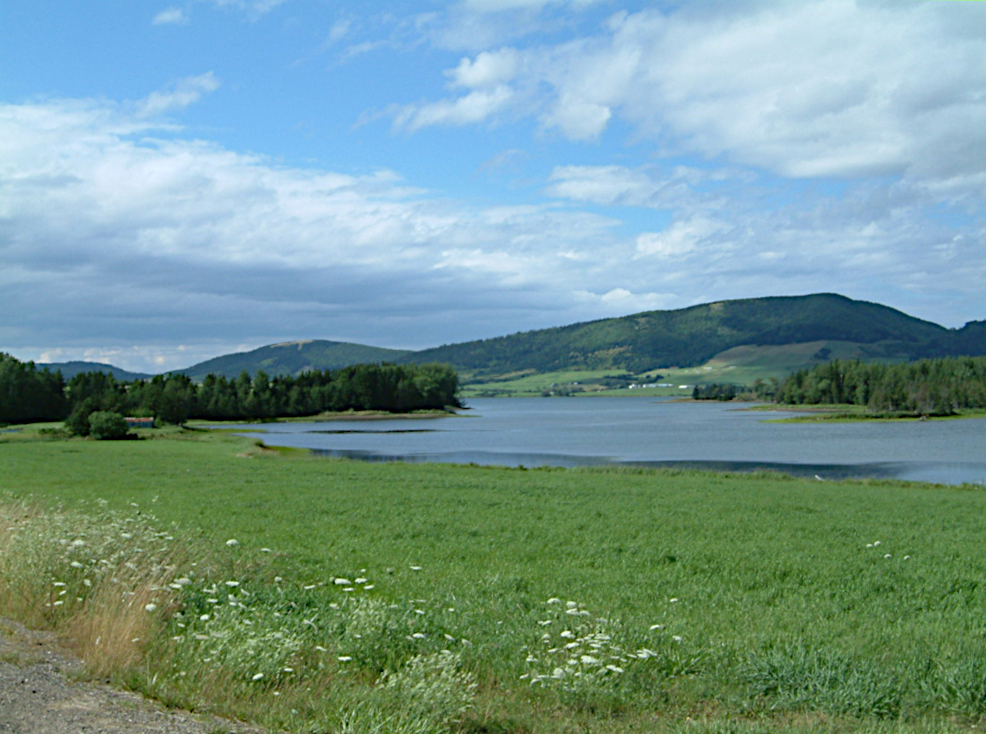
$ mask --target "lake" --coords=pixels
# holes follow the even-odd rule
[[[635,465],[653,467],[679,466],[736,471],[772,469],[798,475],[834,479],[857,477],[891,478],[952,484],[986,482],[986,419],[940,421],[777,424],[766,421],[793,415],[788,412],[745,411],[743,404],[678,402],[657,398],[495,398],[470,400],[461,417],[280,423],[243,425],[244,433],[261,438],[269,445],[307,448],[323,455],[377,461],[440,462],[532,467],[549,466]]]

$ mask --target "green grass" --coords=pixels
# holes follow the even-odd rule
[[[0,436],[3,490],[74,510],[104,499],[111,510],[144,512],[177,526],[175,534],[239,559],[252,576],[254,603],[285,598],[308,615],[347,598],[331,579],[364,576],[375,588],[363,594],[380,601],[395,638],[379,647],[349,639],[357,684],[370,687],[380,670],[394,670],[410,656],[450,647],[479,685],[477,704],[460,731],[869,731],[928,730],[977,722],[986,711],[986,495],[978,488],[950,488],[893,482],[810,482],[766,474],[747,476],[627,470],[526,470],[444,465],[375,464],[270,455],[238,437],[166,430],[153,440],[120,443],[41,439],[29,430]],[[520,676],[548,672],[566,653],[547,654],[540,636],[548,629],[556,648],[566,625],[579,638],[604,629],[623,652],[649,649],[655,655],[621,664],[626,673],[583,688],[533,687]],[[254,702],[246,715],[294,731],[308,731],[321,714],[295,715]],[[412,643],[401,631],[414,628],[428,635]],[[564,615],[566,601],[590,615]],[[274,595],[273,575],[284,577]]]
[[[823,352],[828,359],[861,359],[867,361],[896,361],[882,355],[878,349],[850,342],[832,341],[814,341],[787,345],[739,346],[720,352],[702,365],[684,368],[670,367],[632,375],[640,383],[670,383],[672,387],[637,389],[600,389],[594,382],[606,377],[631,376],[629,372],[620,369],[598,370],[573,370],[484,378],[484,383],[475,383],[471,373],[465,372],[462,376],[464,397],[523,397],[538,396],[558,386],[576,391],[574,395],[609,396],[690,396],[690,390],[681,390],[679,385],[726,383],[750,386],[756,380],[783,379],[796,370],[809,368],[822,362],[815,356]]]

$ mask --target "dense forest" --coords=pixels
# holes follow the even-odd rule
[[[836,360],[793,373],[780,384],[774,398],[779,404],[849,404],[865,406],[877,412],[923,415],[948,415],[959,409],[986,408],[986,357],[962,357],[918,360],[914,362],[891,364]]]
[[[296,376],[268,377],[263,371],[252,377],[245,372],[234,379],[209,374],[200,384],[181,374],[158,375],[148,380],[122,382],[103,372],[80,373],[66,383],[61,375],[0,353],[0,424],[64,420],[73,434],[88,435],[91,415],[99,413],[154,417],[166,423],[181,423],[189,419],[263,419],[307,416],[329,411],[366,410],[402,413],[416,410],[458,407],[458,376],[449,366],[437,364],[413,365],[374,364],[352,365],[338,370],[312,371]]]

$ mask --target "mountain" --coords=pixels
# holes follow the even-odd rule
[[[960,329],[948,329],[882,305],[833,294],[720,301],[676,310],[654,311],[443,346],[415,352],[320,340],[290,342],[262,347],[253,351],[220,356],[178,371],[198,381],[210,373],[234,378],[244,370],[253,375],[261,369],[271,375],[298,374],[311,369],[336,369],[356,363],[449,363],[458,370],[464,384],[546,373],[579,370],[609,370],[641,374],[649,371],[710,365],[710,379],[719,374],[719,368],[733,370],[735,379],[782,375],[830,358],[894,361],[943,356],[986,355],[986,321],[971,321]],[[125,380],[147,377],[97,363],[73,362],[47,366],[61,369],[67,380],[80,371],[108,371]]]
[[[498,374],[551,372],[578,369],[592,370],[621,369],[634,373],[663,368],[701,365],[725,350],[746,345],[759,346],[831,341],[869,345],[868,353],[875,358],[911,359],[936,350],[941,354],[962,353],[958,340],[964,336],[969,346],[986,345],[985,329],[968,325],[962,330],[950,330],[881,305],[830,293],[802,296],[761,298],[724,301],[668,311],[655,311],[439,347],[409,354],[404,360],[410,362],[448,362],[464,373],[467,380]]]
[[[108,364],[83,361],[70,361],[60,363],[38,364],[37,367],[41,369],[46,368],[53,372],[60,370],[66,381],[70,381],[77,374],[89,372],[99,372],[110,374],[116,379],[122,381],[132,381],[140,379],[148,379],[152,375],[141,373],[131,372]]]
[[[187,375],[194,380],[202,380],[207,374],[224,375],[228,378],[236,378],[243,370],[253,375],[262,370],[270,376],[287,375],[296,375],[309,370],[319,370],[336,369],[354,364],[365,363],[396,362],[411,353],[405,350],[386,349],[350,343],[321,340],[307,340],[270,345],[247,352],[220,356],[174,372]]]

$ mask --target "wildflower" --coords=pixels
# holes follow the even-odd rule
[[[326,648],[320,645],[316,645],[314,649],[317,651],[322,652],[327,652]]]
[[[907,560],[911,559],[911,556],[909,555],[905,555],[903,559],[903,560]]]
[[[71,545],[74,547],[81,547],[85,545],[85,541],[84,541],[80,539],[75,539],[77,540],[72,541]]]
[[[71,561],[70,566],[74,568],[80,569],[84,567],[83,564],[77,561]]]
[[[356,578],[354,582],[355,584],[360,585],[365,584],[368,580],[368,579],[364,577],[359,577],[361,578]]]
[[[546,603],[549,604],[556,604],[560,603],[561,599],[553,597],[548,599]]]
[[[283,578],[279,576],[275,576],[274,579],[275,583],[279,583],[283,581]]]
[[[878,547],[881,545],[881,541],[875,541],[873,544],[874,547]]]
[[[669,601],[669,603],[676,603],[680,600],[677,598],[671,598]]]
[[[192,582],[190,578],[184,576],[175,580],[174,584],[181,586],[190,585]]]
[[[304,590],[311,590],[316,588],[316,586],[315,584],[311,584],[303,587]]]
[[[252,681],[258,681],[262,679],[263,679],[264,675],[263,673],[257,673],[252,677]]]
[[[226,586],[231,588],[236,587],[240,585],[240,581],[230,580],[225,582]]]
[[[885,560],[886,559],[888,559],[892,558],[892,554],[888,553],[884,555]]]
[[[347,656],[343,655],[345,656],[340,656],[336,659],[341,662],[348,662],[352,661],[353,658],[351,656]]]
[[[427,635],[423,633],[417,632],[418,633],[414,633],[410,636],[414,639],[425,639]]]
[[[264,547],[263,547],[259,550],[262,552],[268,553],[272,552],[270,548]]]
[[[578,607],[578,603],[573,601],[570,601],[566,602],[566,607],[570,609],[575,609]]]
[[[619,667],[615,665],[610,664],[605,666],[607,670],[619,674],[623,673],[624,669]]]
[[[679,643],[683,640],[682,636],[678,635],[673,635],[672,638],[675,642],[679,642]]]
[[[235,539],[228,539],[225,544],[229,547],[234,547],[240,545],[239,541]]]
[[[61,582],[55,581],[57,582],[53,582],[53,586],[58,587],[62,587],[66,586],[66,582]]]
[[[420,566],[416,566],[412,565],[411,564],[410,569],[414,571],[418,571],[422,570],[422,567]]]
[[[580,662],[584,664],[593,665],[598,664],[600,661],[596,658],[590,655],[581,655],[580,658]]]
[[[211,615],[207,614],[202,614],[199,618],[200,621],[209,621]]]
[[[154,612],[158,609],[158,605],[154,603],[149,603],[144,606],[146,612],[152,613]]]
[[[364,587],[365,590],[372,590],[374,587],[374,585],[370,584],[369,584]]]
[[[455,638],[451,635],[446,633],[444,635],[445,639],[446,639],[451,642],[455,642]]]
[[[283,672],[292,673],[294,672],[294,669],[290,667],[284,667],[283,670]]]
[[[553,620],[545,620],[537,622],[539,623],[537,624],[541,626],[546,626],[551,624]]]
[[[569,630],[565,630],[560,633],[560,636],[567,639],[571,639],[575,638],[575,634],[571,631]]]
[[[649,629],[652,631],[657,630],[664,629],[664,625],[662,624],[653,624],[655,625],[651,625]]]
[[[333,583],[338,586],[350,586],[352,582],[347,579],[343,578],[335,578]]]

